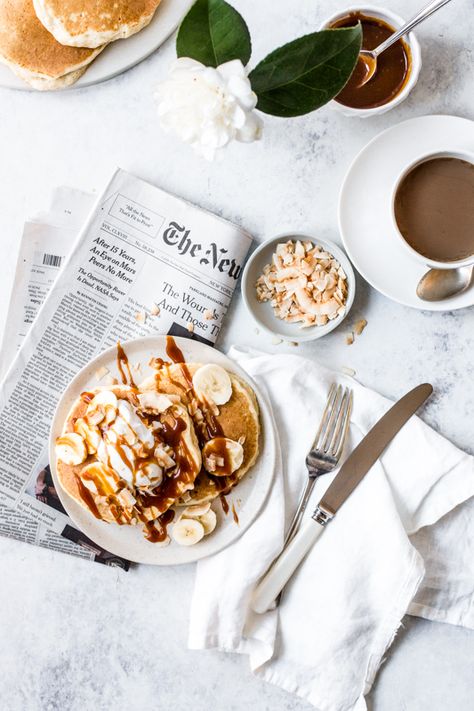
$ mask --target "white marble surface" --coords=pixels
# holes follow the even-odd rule
[[[60,183],[98,190],[117,164],[246,226],[258,240],[292,228],[338,240],[336,210],[339,185],[352,157],[377,132],[405,118],[430,113],[449,113],[474,118],[474,75],[472,71],[472,37],[474,26],[471,0],[458,0],[418,30],[425,61],[419,84],[406,104],[385,116],[365,121],[343,118],[327,109],[293,121],[266,119],[265,138],[259,145],[233,147],[223,162],[209,165],[160,132],[151,95],[175,53],[172,40],[153,57],[121,77],[97,87],[69,93],[46,95],[0,91],[0,170],[1,184],[0,237],[2,268],[0,284],[0,327],[4,320],[23,220],[28,215],[46,206],[51,189]],[[193,567],[163,570],[142,567],[126,574],[12,541],[0,540],[1,571],[0,600],[0,708],[10,711],[118,710],[146,708],[205,711],[210,708],[304,711],[309,705],[251,677],[245,658],[186,651],[187,618],[193,581]],[[431,380],[437,391],[425,414],[427,420],[462,447],[472,452],[474,310],[442,314],[415,312],[386,300],[360,281],[353,317],[365,316],[370,325],[350,349],[341,328],[320,342],[299,347],[297,351],[327,364],[352,366],[363,382],[394,398],[421,380]],[[369,698],[374,711],[466,711],[472,708],[474,635],[463,629],[406,618]],[[326,15],[345,4],[339,0],[295,0],[291,3],[233,1],[246,17],[253,33],[255,60],[280,43],[315,29]],[[236,341],[275,351],[268,337],[257,336],[237,296],[219,347],[223,348]],[[393,0],[386,5],[406,16],[422,2]]]

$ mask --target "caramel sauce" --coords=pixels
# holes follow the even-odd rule
[[[136,385],[133,378],[128,358],[123,348],[119,341],[117,344],[117,365],[123,385],[129,385],[136,390]]]
[[[153,543],[162,542],[166,540],[167,536],[167,531],[168,525],[174,520],[174,511],[170,509],[153,522],[148,522],[144,525],[147,531],[146,539]]]
[[[186,363],[184,356],[182,352],[176,343],[175,339],[171,336],[166,336],[166,353],[169,358],[175,363]]]
[[[94,497],[92,493],[87,488],[83,483],[80,477],[76,476],[79,493],[83,501],[89,509],[94,516],[98,519],[103,519],[95,503]]]
[[[226,516],[229,512],[229,505],[225,497],[225,493],[221,493],[219,497],[222,507],[224,513]]]
[[[233,502],[232,507],[232,512],[234,521],[238,526],[239,524],[239,518],[237,512],[235,508],[235,504]]]
[[[360,86],[367,74],[367,66],[360,56],[352,75],[346,85],[336,98],[337,102],[346,106],[359,109],[369,109],[384,105],[396,97],[402,90],[408,81],[411,71],[411,53],[407,44],[403,40],[399,40],[377,57],[377,67],[375,75],[365,85]],[[352,12],[333,23],[332,28],[353,27],[360,21],[363,34],[362,49],[373,50],[394,33],[395,29],[379,18],[367,16],[362,12]]]
[[[89,392],[83,392],[82,394],[81,392],[80,398],[87,404],[88,404],[93,400],[94,396],[94,394]]]
[[[214,472],[214,476],[224,477],[229,476],[232,472],[232,463],[229,450],[226,443],[226,437],[218,436],[211,439],[206,448],[206,455],[213,455],[224,460],[224,464],[221,466],[216,464],[216,471]]]
[[[182,352],[176,343],[173,337],[167,335],[166,342],[166,353],[173,363],[177,364],[181,364],[182,368],[181,369],[183,375],[188,385],[188,389],[191,390],[193,389],[192,377],[186,364],[185,358]],[[175,381],[171,381],[175,384]]]
[[[187,424],[182,418],[173,418],[173,422],[164,421],[161,433],[166,444],[174,449],[177,448],[181,441],[181,433],[186,430]]]

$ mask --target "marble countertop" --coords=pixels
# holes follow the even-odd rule
[[[99,190],[117,164],[167,189],[242,224],[259,240],[287,230],[298,230],[337,240],[337,196],[344,173],[358,150],[380,131],[404,119],[424,114],[445,113],[474,118],[474,74],[472,70],[472,39],[474,23],[471,0],[458,0],[419,29],[424,65],[417,87],[403,105],[388,114],[369,120],[347,119],[325,108],[314,114],[290,121],[266,118],[264,139],[259,144],[232,146],[223,161],[208,164],[159,130],[152,93],[174,55],[173,40],[135,69],[98,87],[58,94],[0,91],[0,169],[1,183],[0,240],[3,271],[0,283],[0,331],[4,321],[24,218],[46,207],[52,187],[63,184]],[[194,571],[193,565],[172,569],[137,568],[127,574],[1,538],[2,583],[0,587],[0,669],[0,708],[10,711],[69,711],[149,708],[202,711],[210,708],[305,711],[311,706],[250,676],[247,659],[213,652],[199,653],[186,650],[187,623]],[[431,380],[437,392],[426,412],[426,420],[461,447],[472,452],[474,309],[440,314],[409,310],[382,297],[360,279],[352,318],[366,317],[369,326],[353,346],[346,346],[344,327],[318,342],[300,346],[297,352],[337,368],[344,365],[354,368],[360,381],[394,398],[421,381]],[[374,711],[466,711],[472,707],[472,671],[474,660],[474,635],[462,629],[406,617],[368,700]],[[255,3],[233,0],[248,20],[253,35],[256,60],[281,43],[315,29],[324,17],[345,4],[339,0],[296,0],[287,6],[266,0]],[[292,346],[272,345],[271,338],[256,333],[237,294],[218,347],[225,349],[234,341],[277,352]],[[389,7],[407,17],[418,4],[411,0],[391,0]]]

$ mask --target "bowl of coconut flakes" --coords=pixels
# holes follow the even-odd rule
[[[266,241],[255,250],[247,262],[242,279],[242,293],[246,307],[260,328],[283,340],[298,342],[314,340],[326,335],[340,325],[351,309],[355,294],[355,277],[350,261],[340,247],[331,242],[300,234],[284,234]]]

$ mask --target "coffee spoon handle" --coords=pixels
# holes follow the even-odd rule
[[[434,0],[421,10],[409,21],[380,45],[372,51],[376,57],[380,54],[419,24],[429,17],[452,0]]]

